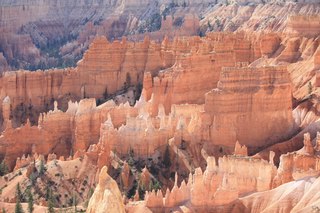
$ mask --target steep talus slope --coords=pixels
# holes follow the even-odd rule
[[[254,31],[277,32],[283,32],[286,27],[288,17],[295,15],[314,15],[319,14],[320,7],[316,0],[314,3],[296,3],[293,1],[284,1],[286,2],[267,0],[264,4],[259,1],[260,3],[249,1],[245,1],[241,4],[234,4],[219,6],[215,6],[204,14],[204,18],[201,22],[201,26],[205,29],[224,31],[236,31],[234,30],[243,31]]]
[[[259,212],[263,213],[272,212],[310,212],[315,211],[319,207],[320,201],[320,195],[318,191],[320,184],[320,177],[316,178],[307,178],[292,182],[287,183],[282,185],[277,188],[264,192],[255,193],[251,195],[240,199],[242,203],[245,207],[243,212]]]

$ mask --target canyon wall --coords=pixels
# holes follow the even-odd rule
[[[3,56],[0,71],[16,70],[20,68],[34,70],[55,67],[65,67],[76,66],[76,62],[81,59],[83,54],[96,35],[106,36],[110,40],[119,39],[123,36],[127,36],[131,40],[137,41],[143,39],[146,34],[152,38],[161,41],[166,34],[171,38],[178,36],[194,36],[199,35],[203,36],[207,33],[214,31],[223,31],[232,32],[236,31],[275,32],[283,32],[287,26],[295,30],[287,32],[299,32],[298,28],[308,31],[317,32],[316,19],[311,25],[306,20],[290,18],[297,16],[308,16],[312,17],[319,13],[319,6],[317,0],[300,0],[292,1],[268,0],[262,1],[232,0],[213,0],[193,1],[179,0],[175,1],[161,0],[156,2],[148,0],[133,1],[129,0],[113,1],[76,1],[72,0],[64,1],[59,0],[49,1],[32,0],[15,2],[5,1],[0,4],[1,13],[0,24],[1,29],[0,52]],[[310,31],[309,26],[314,29]]]
[[[294,191],[301,189],[307,179],[320,173],[318,152],[319,140],[315,147],[311,144],[310,139],[308,134],[305,135],[304,148],[298,153],[290,153],[281,156],[280,167],[277,169],[273,162],[274,153],[270,151],[270,162],[246,156],[246,153],[238,150],[247,148],[239,144],[235,150],[238,154],[227,156],[220,158],[217,166],[214,157],[208,157],[206,170],[203,173],[200,168],[197,168],[194,173],[189,175],[188,182],[182,181],[179,188],[176,175],[174,187],[170,190],[167,190],[164,195],[161,190],[157,191],[147,192],[143,204],[135,204],[138,205],[143,205],[152,211],[157,211],[161,209],[171,210],[178,207],[186,206],[195,211],[200,211],[206,209],[214,210],[223,209],[227,211],[235,210],[235,212],[258,212],[258,209],[264,208],[269,211],[279,208],[295,209],[312,207],[305,203],[307,198],[302,202],[288,202],[292,204],[284,204],[282,199],[272,205],[269,201],[260,206],[258,206],[254,198],[259,197],[263,198],[264,194],[270,194],[277,193],[273,196],[279,196],[280,190],[289,190],[286,185],[296,185],[291,189]],[[128,203],[126,208],[136,213],[134,203]],[[312,179],[310,183],[317,182],[319,180]]]
[[[157,105],[162,104],[165,108],[166,113],[169,113],[171,104],[180,104],[184,103],[199,104],[203,104],[205,100],[204,94],[217,86],[219,80],[222,67],[231,67],[235,66],[239,63],[249,64],[263,55],[270,55],[280,46],[280,38],[276,34],[260,35],[255,35],[247,37],[242,33],[237,33],[233,34],[227,33],[210,33],[205,40],[198,37],[190,39],[177,39],[173,42],[180,53],[177,58],[173,66],[160,72],[155,78],[146,72],[143,84],[146,100],[150,99],[152,94],[154,94],[155,109],[153,111],[154,115],[157,111]],[[163,43],[166,47],[165,39]],[[261,45],[267,43],[267,46]]]
[[[302,36],[312,37],[317,36],[320,32],[319,27],[320,29],[320,16],[315,14],[310,16],[298,15],[288,17],[288,21],[287,25],[286,32],[292,35],[299,36],[304,35]]]
[[[269,145],[277,141],[281,138],[289,136],[294,128],[294,123],[292,115],[291,91],[291,87],[289,75],[285,67],[266,67],[258,68],[237,67],[233,68],[223,68],[217,88],[206,94],[205,111],[210,114],[213,122],[211,128],[211,134],[213,143],[232,147],[237,140],[250,148],[253,147],[261,147]]]
[[[165,48],[161,48],[160,44],[152,43],[146,38],[144,42],[140,43],[132,43],[125,40],[110,43],[104,38],[97,38],[85,54],[83,59],[78,63],[78,67],[74,68],[31,72],[27,71],[8,72],[2,75],[0,79],[1,84],[0,93],[0,99],[4,99],[8,95],[11,100],[11,104],[13,120],[13,124],[15,127],[25,122],[28,116],[32,124],[36,124],[38,119],[38,114],[53,108],[53,101],[57,99],[63,110],[67,110],[67,104],[68,100],[79,100],[83,98],[89,98],[104,99],[117,92],[142,83],[144,72],[155,72],[163,67],[168,67],[172,65],[173,61],[173,54]]]
[[[252,151],[282,140],[295,130],[292,116],[290,80],[286,68],[273,66],[265,67],[248,67],[248,64],[263,55],[269,56],[278,48],[280,37],[274,34],[247,37],[243,34],[212,33],[206,38],[195,37],[174,39],[171,43],[167,37],[160,43],[151,42],[147,36],[144,41],[135,43],[129,42],[124,38],[120,41],[109,42],[103,37],[96,38],[76,68],[32,72],[22,71],[5,73],[0,80],[3,82],[0,94],[3,98],[2,110],[3,126],[3,144],[1,154],[5,156],[11,167],[16,158],[32,151],[32,142],[46,148],[34,148],[38,153],[46,154],[63,150],[61,155],[67,156],[71,151],[86,150],[90,145],[99,143],[107,149],[103,156],[108,156],[110,150],[116,150],[122,155],[135,146],[140,156],[147,156],[167,144],[172,137],[178,146],[184,141],[193,146],[200,142],[209,149],[223,145],[230,154],[237,141],[244,144]],[[95,99],[85,99],[76,104],[68,101],[92,97],[103,101],[111,94],[126,90],[128,86],[140,84],[143,77],[143,91],[139,101],[133,106],[126,104],[117,105],[112,100],[97,107]],[[25,143],[24,149],[10,149],[10,143],[15,144],[21,139],[13,138],[18,132],[25,135],[30,130],[35,131]],[[32,126],[28,129],[28,125],[19,127],[28,117]],[[52,109],[52,112],[41,114],[38,120],[38,114]],[[271,44],[266,49],[261,43]],[[236,66],[233,68],[224,68],[224,66]],[[40,141],[44,136],[46,143]],[[57,105],[52,106],[57,99]],[[267,101],[267,105],[261,103]]]

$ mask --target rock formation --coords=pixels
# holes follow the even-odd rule
[[[296,208],[298,201],[289,205],[283,204],[281,199],[274,204],[273,207],[269,207],[269,201],[259,208],[253,198],[267,194],[278,193],[282,190],[290,190],[285,186],[294,185],[291,181],[295,180],[296,187],[291,188],[294,191],[299,190],[300,186],[303,187],[308,177],[319,175],[318,158],[304,153],[299,154],[293,153],[281,156],[281,161],[278,169],[273,165],[272,160],[269,163],[263,160],[256,159],[246,156],[227,156],[220,158],[217,166],[214,157],[207,157],[207,168],[203,173],[200,168],[196,169],[194,174],[190,174],[187,185],[183,180],[180,187],[178,188],[177,175],[172,190],[167,190],[164,196],[161,191],[147,192],[145,199],[145,206],[150,209],[156,211],[163,208],[170,209],[189,203],[193,210],[199,210],[206,206],[210,208],[217,206],[222,206],[227,209],[231,208],[231,203],[241,209],[252,212],[258,212],[258,209],[265,208],[269,211],[279,208],[283,205],[283,208],[293,209],[300,208],[312,208],[302,201]],[[319,180],[311,179],[310,182],[315,184]],[[239,150],[239,144],[237,143],[235,151]],[[275,153],[270,153],[271,159]],[[303,191],[299,196],[305,196]],[[254,193],[248,197],[248,193]],[[308,140],[308,134],[305,139]],[[245,204],[242,207],[240,203]]]
[[[308,212],[317,211],[319,204],[319,194],[317,193],[319,185],[319,178],[310,178],[301,179],[297,181],[293,181],[282,185],[272,190],[263,192],[255,193],[249,196],[242,198],[240,204],[236,205],[235,209],[244,212],[275,212],[279,211],[290,212]],[[263,200],[263,202],[260,201]]]
[[[0,21],[1,33],[5,34],[0,40],[0,64],[29,66],[30,52],[35,64],[49,60],[53,65],[58,54],[64,63],[83,54],[83,58],[72,68],[31,71],[22,70],[3,73],[0,77],[0,173],[0,202],[11,203],[16,201],[14,190],[19,181],[23,190],[29,188],[34,194],[36,204],[49,205],[43,196],[50,187],[54,196],[56,208],[68,208],[75,199],[79,201],[79,209],[88,205],[87,212],[167,212],[172,211],[195,212],[225,212],[296,211],[310,208],[310,204],[317,204],[318,195],[310,196],[305,189],[315,190],[320,172],[319,161],[320,149],[319,46],[318,16],[308,14],[319,12],[319,6],[312,1],[284,2],[269,0],[263,5],[258,1],[237,0],[233,1],[165,1],[133,0],[92,2],[54,1],[49,4],[33,17],[26,14],[25,20],[12,20],[15,24],[8,30],[9,18],[18,11],[33,11],[44,6],[35,0],[21,3],[5,1]],[[66,10],[74,21],[66,20],[63,26],[53,20],[64,18]],[[55,7],[59,8],[54,19],[45,19],[40,23],[38,19],[51,16]],[[77,27],[79,11],[86,12],[81,21],[82,28]],[[202,34],[214,30],[238,31],[234,33],[228,32]],[[55,37],[49,32],[48,21],[55,30]],[[20,39],[16,44],[10,45],[14,39],[17,33]],[[296,192],[301,202],[294,198],[292,192]],[[75,37],[64,37],[72,31]],[[289,196],[281,196],[281,189]],[[273,195],[276,199],[263,197]],[[92,15],[86,21],[87,13]],[[12,6],[12,14],[7,10]],[[35,33],[30,34],[31,27]],[[123,35],[129,35],[118,40]]]
[[[213,143],[233,147],[236,140],[238,140],[249,148],[254,147],[262,147],[271,144],[280,137],[288,136],[294,128],[293,123],[290,92],[291,92],[290,80],[286,69],[282,67],[242,68],[237,67],[235,68],[224,68],[221,73],[220,80],[217,88],[206,94],[205,111],[210,114],[213,121],[211,128],[211,134]]]
[[[286,68],[277,66],[259,67],[258,64],[248,67],[248,63],[263,55],[269,55],[278,47],[280,38],[275,34],[252,36],[253,40],[247,39],[243,33],[232,34],[214,33],[205,38],[194,37],[181,39],[178,38],[171,42],[166,37],[160,45],[146,38],[143,42],[134,43],[124,40],[111,43],[101,37],[96,39],[76,68],[65,70],[58,70],[31,72],[22,71],[6,73],[2,78],[5,83],[2,88],[3,100],[2,108],[4,121],[3,125],[6,129],[3,134],[1,151],[12,168],[16,158],[25,154],[31,154],[33,150],[41,154],[58,153],[66,158],[69,153],[88,149],[90,145],[99,143],[98,149],[106,151],[100,158],[100,165],[106,162],[111,150],[123,155],[134,146],[139,156],[149,156],[156,150],[165,145],[170,138],[174,138],[175,144],[180,146],[183,140],[194,147],[200,141],[209,147],[213,144],[226,147],[225,151],[231,153],[237,140],[249,148],[249,152],[269,145],[289,136],[295,131],[291,110],[291,90],[290,81]],[[111,100],[97,107],[95,99],[85,99],[77,103],[63,103],[70,97],[82,98],[89,97],[101,98],[108,93],[115,93],[130,85],[137,85],[144,77],[143,94],[134,107],[124,103],[118,106]],[[17,109],[24,111],[26,106],[30,113],[49,107],[46,102],[54,104],[54,100],[58,100],[58,107],[52,105],[53,111],[41,114],[38,121],[34,121],[36,116],[30,116],[31,124],[38,123],[38,127],[27,124],[17,128],[23,119]],[[7,144],[16,144],[20,138],[13,138],[18,133],[27,135],[31,130],[21,148],[11,150]],[[36,76],[37,86],[28,86],[28,80]],[[262,48],[261,41],[271,45],[271,49]],[[47,84],[37,84],[47,78]],[[267,96],[268,105],[263,104]],[[16,76],[12,81],[8,81],[12,76]],[[237,65],[232,68],[222,68],[224,67]],[[234,60],[225,60],[226,56]],[[49,90],[43,90],[44,85]],[[117,52],[110,52],[113,48]],[[101,79],[107,79],[104,83]]]
[[[274,176],[276,172],[276,167],[268,162],[258,160],[256,161],[250,162],[249,158],[243,157],[228,156],[219,159],[219,166],[216,166],[216,162],[212,156],[207,159],[207,168],[203,173],[200,168],[196,169],[194,175],[190,174],[187,185],[184,180],[178,188],[177,175],[174,186],[171,191],[167,190],[165,196],[162,195],[161,191],[155,192],[148,192],[145,198],[146,206],[151,209],[168,208],[172,208],[183,204],[189,202],[195,209],[207,206],[213,207],[228,204],[238,199],[238,197],[249,192],[269,190]]]
[[[99,178],[99,182],[89,202],[87,210],[88,213],[102,213],[107,211],[113,213],[119,213],[117,212],[123,213],[125,212],[125,208],[122,199],[121,193],[118,187],[116,182],[107,174],[107,167],[103,167],[100,172]]]
[[[312,37],[317,35],[320,33],[319,29],[320,25],[319,24],[320,16],[318,15],[309,16],[299,15],[301,16],[297,15],[296,16],[292,16],[288,17],[287,30],[288,33],[294,35],[299,36],[303,35],[305,36]]]

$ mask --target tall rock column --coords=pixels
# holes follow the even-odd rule
[[[108,175],[106,166],[104,166],[101,170],[99,177],[99,182],[89,202],[87,210],[87,213],[103,213],[107,212],[112,213],[125,213],[125,208],[122,199],[121,193],[119,189],[115,180],[114,180]]]
[[[11,106],[11,101],[9,97],[10,96],[6,96],[3,100],[2,105],[2,113],[4,121],[3,126],[3,128],[6,128],[9,120],[10,120]]]

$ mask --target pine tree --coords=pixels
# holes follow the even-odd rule
[[[46,191],[45,194],[45,199],[48,201],[49,200],[51,195],[51,191],[48,185],[46,185],[45,190]]]
[[[34,211],[34,203],[33,196],[30,189],[27,190],[28,204],[28,212],[31,213]]]
[[[55,211],[53,205],[53,201],[50,199],[48,202],[48,213],[54,213]]]
[[[40,164],[39,171],[39,175],[43,175],[45,173],[46,169],[44,165],[44,163],[41,159]]]
[[[23,195],[21,191],[20,184],[21,183],[18,183],[16,189],[16,200],[20,202],[23,202]]]
[[[54,202],[52,192],[50,189],[49,191],[48,206],[48,212],[50,213],[54,213],[55,212],[54,207]]]
[[[18,198],[16,204],[15,209],[15,213],[24,213],[22,206],[19,199]]]
[[[8,171],[9,171],[7,166],[5,162],[6,161],[2,161],[0,164],[0,176],[2,176],[8,173]]]

